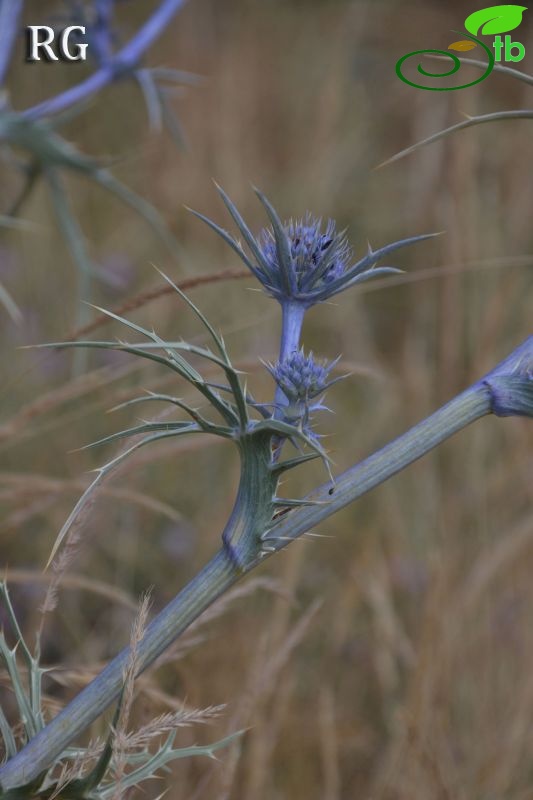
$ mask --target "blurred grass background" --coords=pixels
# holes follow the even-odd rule
[[[386,283],[367,284],[308,314],[305,342],[322,356],[341,356],[352,377],[330,392],[336,415],[321,422],[338,471],[364,457],[473,382],[531,333],[533,206],[531,121],[499,123],[460,133],[377,171],[375,166],[402,148],[470,114],[532,106],[532,89],[497,73],[473,89],[449,93],[417,91],[397,80],[393,66],[402,54],[425,47],[447,47],[468,10],[461,3],[192,0],[152,50],[147,62],[196,72],[206,80],[175,101],[188,146],[180,150],[167,134],[150,131],[138,86],[124,83],[111,87],[61,130],[85,153],[112,160],[114,174],[157,206],[184,249],[180,261],[172,260],[145,224],[115,199],[77,177],[67,187],[96,267],[91,300],[109,308],[161,283],[150,262],[179,279],[238,266],[232,252],[183,207],[190,206],[231,227],[210,179],[223,185],[255,231],[265,223],[250,184],[261,187],[285,219],[309,211],[345,225],[357,253],[406,236],[443,229],[446,235],[401,252],[395,261],[407,274]],[[166,787],[170,798],[296,798],[392,800],[533,798],[533,547],[531,426],[525,421],[486,418],[328,522],[318,538],[301,540],[256,573],[261,581],[198,632],[200,641],[139,681],[138,721],[179,705],[228,704],[225,715],[212,727],[179,734],[179,742],[212,740],[238,728],[248,729],[236,749],[222,752],[219,762],[185,760],[147,791],[154,798]],[[43,188],[38,186],[21,210],[36,230],[0,232],[0,279],[23,311],[21,324],[0,317],[0,531],[2,556],[27,633],[36,628],[45,582],[41,571],[59,528],[88,480],[87,472],[107,460],[113,450],[71,451],[135,421],[135,408],[106,416],[105,410],[147,388],[191,395],[157,371],[118,355],[90,354],[85,375],[72,378],[72,353],[17,350],[19,345],[64,339],[76,328],[80,304],[76,273]],[[81,547],[43,634],[44,661],[58,667],[46,682],[51,711],[70,696],[127,641],[138,595],[152,585],[154,610],[164,605],[214,552],[235,491],[239,465],[230,447],[203,439],[146,447],[101,492],[84,527]],[[234,360],[248,370],[255,393],[268,398],[273,388],[258,360],[274,358],[280,323],[277,306],[243,280],[194,289],[190,294],[223,333]],[[65,88],[85,75],[85,65],[25,65],[18,50],[9,77],[12,105],[21,109]],[[202,337],[197,325],[174,297],[148,303],[131,316],[167,336]],[[126,40],[156,4],[133,1],[119,5],[119,33]],[[10,206],[20,181],[5,161],[1,168],[2,206]],[[313,465],[301,470],[292,490],[303,492],[325,476]],[[26,22],[36,24],[56,8],[53,2],[28,2]],[[532,72],[533,42],[526,13],[519,37],[527,46],[523,70]],[[92,335],[94,339],[124,334],[112,323]]]

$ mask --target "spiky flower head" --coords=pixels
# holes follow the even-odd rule
[[[306,432],[310,433],[310,415],[317,410],[328,410],[322,403],[326,390],[341,379],[341,376],[329,381],[329,374],[338,361],[316,360],[312,352],[306,355],[303,348],[298,351],[294,351],[284,359],[273,364],[266,364],[267,368],[271,374],[286,400],[277,410],[286,422],[300,426]]]
[[[317,361],[311,352],[306,356],[303,349],[292,352],[287,358],[272,365],[268,365],[269,370],[277,383],[289,401],[294,402],[307,402],[324,393],[335,381],[328,382],[328,377],[331,370],[337,362]]]
[[[294,294],[304,294],[312,289],[319,290],[327,287],[334,281],[342,277],[350,265],[352,252],[344,232],[337,232],[335,222],[330,219],[324,226],[321,219],[314,218],[308,211],[304,218],[283,224],[283,233],[286,238],[291,261],[290,280]],[[283,266],[274,230],[270,227],[262,230],[259,237],[260,250],[269,268],[267,273],[259,267],[264,283],[275,297],[282,300],[285,296],[282,278]],[[269,279],[274,274],[278,279],[273,285],[269,285]]]
[[[372,278],[399,272],[396,268],[387,266],[377,267],[377,263],[385,256],[400,248],[428,238],[434,234],[413,237],[393,243],[374,251],[369,247],[366,256],[354,263],[344,231],[337,232],[335,223],[330,219],[326,224],[308,213],[301,220],[282,222],[267,198],[256,189],[256,193],[265,210],[271,224],[256,238],[247,226],[236,207],[221,188],[217,187],[222,199],[238,228],[248,249],[248,253],[239,241],[208,218],[198,213],[193,212],[221,236],[232,248],[269,293],[283,305],[299,305],[305,309],[324,301],[349,287]]]

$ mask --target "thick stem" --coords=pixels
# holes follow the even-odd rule
[[[320,503],[320,505],[303,506],[280,518],[279,522],[272,527],[267,541],[276,551],[284,548],[287,544],[412,463],[468,424],[491,412],[491,396],[486,386],[480,383],[469,388],[421,422],[371,456],[337,476],[333,488],[330,481],[315,490],[304,499]]]
[[[130,654],[129,647],[125,649],[43,729],[13,758],[8,761],[0,771],[0,797],[3,790],[32,781],[54,762],[68,745],[119,696],[124,680],[123,674]],[[220,595],[239,579],[243,573],[236,568],[222,549],[202,570],[150,623],[141,642],[138,646],[139,673],[143,671]]]
[[[241,474],[238,492],[232,513],[222,535],[224,545],[230,558],[239,570],[246,572],[250,563],[255,563],[262,549],[261,535],[270,526],[274,511],[273,501],[278,481],[277,477],[271,469],[271,434],[265,433],[260,435],[246,434],[239,441],[241,460]]]
[[[299,303],[289,302],[282,303],[282,326],[279,357],[279,361],[283,361],[286,358],[293,352],[299,349],[301,332],[306,308]],[[279,386],[277,385],[275,395],[275,406],[276,410],[275,415],[278,418],[282,417],[281,407],[287,404],[287,399]]]
[[[280,348],[279,361],[283,360],[288,357],[291,353],[299,349],[301,332],[306,308],[299,303],[286,302],[282,304],[282,326]]]
[[[278,550],[366,492],[378,485],[435,447],[457,431],[491,411],[492,398],[490,388],[482,382],[468,389],[429,417],[364,461],[341,474],[337,479],[332,492],[331,482],[319,488],[307,498],[324,504],[300,507],[283,516],[270,530],[267,543]],[[8,761],[0,771],[0,783],[4,790],[23,784],[37,777],[41,771],[50,766],[68,744],[96,718],[118,696],[123,680],[123,672],[130,650],[125,649],[55,718],[16,756]],[[258,553],[256,559],[245,563],[244,571],[235,565],[224,548],[152,622],[138,648],[141,671],[148,667],[200,613],[242,575],[252,569],[262,560]]]
[[[247,572],[251,563],[255,563],[262,548],[261,535],[271,522],[274,511],[273,499],[278,479],[271,469],[270,435],[266,432],[259,434],[244,434],[238,442],[241,456],[241,477],[234,508],[223,533],[224,547],[212,560],[150,624],[138,648],[140,672],[147,668],[173,641],[194,620],[222,593]],[[123,683],[123,673],[129,657],[129,648],[126,648],[55,718],[16,756],[0,771],[0,784],[4,789],[30,781],[51,765],[69,743],[93,721],[120,693]]]

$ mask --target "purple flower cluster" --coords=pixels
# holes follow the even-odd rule
[[[344,233],[337,233],[335,222],[329,219],[324,229],[321,219],[314,218],[308,211],[303,219],[289,222],[284,225],[284,232],[286,236],[292,261],[292,270],[296,292],[305,292],[314,287],[326,286],[342,276],[348,267],[352,252]],[[261,251],[270,268],[269,275],[281,273],[281,268],[274,231],[270,228],[262,231],[259,238]],[[268,275],[264,278],[268,281]]]
[[[311,352],[306,356],[302,347],[299,351],[294,351],[284,359],[273,364],[266,364],[267,368],[274,379],[286,402],[278,406],[277,410],[281,415],[284,421],[298,426],[311,436],[316,437],[310,426],[310,415],[314,412],[321,410],[329,410],[322,403],[326,390],[341,378],[328,380],[329,374],[338,361],[329,362],[325,360],[318,361]],[[320,396],[316,402],[311,402]]]
[[[387,266],[376,266],[381,259],[401,248],[430,237],[426,235],[413,237],[392,243],[374,251],[369,247],[367,254],[356,263],[352,263],[352,252],[343,231],[337,233],[335,223],[330,219],[324,227],[322,221],[307,213],[304,218],[296,221],[282,222],[273,206],[261,192],[256,190],[257,197],[263,206],[271,224],[257,237],[251,232],[235,205],[221,188],[217,187],[221,197],[242,236],[248,253],[240,242],[211,220],[198,212],[194,212],[226,241],[270,294],[284,306],[298,306],[305,310],[356,284],[375,277],[398,273],[398,269]]]
[[[311,351],[306,357],[303,349],[293,352],[284,360],[273,365],[266,366],[290,403],[306,403],[326,391],[335,381],[328,381],[328,375],[337,362],[316,361]]]

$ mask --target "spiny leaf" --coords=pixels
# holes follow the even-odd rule
[[[239,212],[228,196],[216,182],[215,185],[225,205],[236,224],[258,264],[267,276],[272,280],[272,271],[259,246],[255,238],[247,226]]]
[[[171,287],[175,290],[178,295],[189,307],[202,323],[214,341],[218,349],[226,364],[229,364],[229,358],[222,339],[220,335],[216,333],[213,327],[205,316],[201,311],[185,293],[161,270],[157,266],[153,265],[156,270]]]
[[[189,343],[184,341],[172,341],[160,340],[148,343],[122,343],[124,347],[136,347],[140,346],[146,350],[168,349],[173,352],[179,350],[193,354],[206,359],[223,369],[231,371],[234,375],[238,372],[232,367],[228,367],[228,364],[209,350]],[[196,374],[201,378],[200,374]]]
[[[16,755],[17,751],[16,742],[12,732],[11,728],[0,706],[0,731],[4,745],[5,753],[8,759]]]
[[[327,289],[328,297],[356,283],[373,278],[379,275],[388,274],[400,271],[395,268],[389,267],[375,267],[376,263],[383,258],[393,252],[416,243],[436,237],[440,233],[432,233],[406,238],[389,244],[375,250],[370,248],[366,256],[361,259],[336,280],[328,284]]]
[[[83,155],[69,142],[54,132],[49,124],[40,120],[32,120],[16,112],[3,113],[3,131],[5,140],[28,150],[45,169],[57,167],[68,169],[85,175],[116,196],[136,211],[146,221],[165,243],[170,252],[177,258],[183,258],[183,250],[154,206],[116,179],[112,173],[96,160]]]
[[[286,293],[294,291],[295,287],[294,285],[295,281],[292,266],[292,258],[285,230],[281,221],[275,209],[265,196],[256,188],[254,188],[255,193],[264,207],[270,220],[274,234],[278,262],[281,267],[281,275]]]
[[[123,776],[121,780],[120,789],[124,790],[131,786],[135,786],[144,780],[154,777],[154,773],[159,769],[163,768],[166,764],[176,759],[187,758],[194,756],[206,756],[214,759],[216,751],[230,744],[243,734],[243,729],[211,744],[201,746],[196,744],[188,747],[174,749],[172,746],[175,738],[175,732],[171,733],[163,744],[153,756],[149,756],[143,765]],[[98,796],[104,800],[115,795],[117,787],[115,782],[101,788]]]
[[[148,392],[147,396],[134,398],[110,409],[110,412],[135,404],[148,401],[163,401],[174,405],[188,413],[204,432],[210,433],[221,436],[224,438],[233,438],[234,429],[230,427],[218,425],[205,418],[196,410],[180,399],[169,395],[165,395]]]
[[[163,346],[170,348],[173,352],[180,350],[188,352],[206,359],[220,367],[225,373],[231,387],[231,391],[234,398],[239,416],[239,420],[241,427],[245,427],[248,421],[248,416],[245,395],[238,379],[238,371],[231,365],[222,341],[220,339],[220,348],[223,354],[223,359],[216,356],[209,350],[182,341],[178,342],[164,342],[144,345],[144,349],[152,349]],[[218,397],[208,389],[208,384],[202,380],[203,393],[209,392],[210,396]]]
[[[116,313],[92,303],[86,303],[92,308],[137,332],[143,334],[153,341],[161,341],[155,332],[149,330]]]
[[[346,274],[350,279],[353,274],[363,272],[383,258],[393,252],[416,243],[434,238],[442,234],[440,232],[433,232],[435,233],[424,234],[410,237],[396,241],[375,250],[369,246],[367,255],[348,270]]]
[[[40,667],[38,662],[38,658],[33,656],[22,633],[16,614],[11,601],[6,583],[2,581],[0,584],[0,592],[5,610],[17,642],[16,648],[20,651],[26,666],[29,677],[29,693],[30,709],[35,729],[40,730],[44,725],[41,703],[41,678],[46,670]]]
[[[160,95],[156,82],[150,69],[138,69],[133,74],[141,89],[147,110],[149,123],[151,130],[160,131],[162,127],[163,113]]]
[[[127,407],[131,405],[152,401],[168,402],[186,411],[202,428],[212,430],[220,427],[214,425],[206,419],[196,410],[180,399],[170,395],[154,393],[148,390],[146,395],[134,398],[119,404],[109,410],[110,413]],[[232,429],[228,428],[224,428],[224,432],[230,436]]]
[[[36,348],[34,349],[84,347],[96,349],[107,349],[123,351],[136,356],[147,359],[168,367],[196,385],[196,383],[202,382],[202,377],[186,362],[188,369],[183,368],[178,362],[145,350],[140,347],[123,342],[97,341],[84,340],[78,341],[55,342],[22,347],[22,349]]]
[[[190,365],[188,361],[177,354],[176,349],[187,350],[212,361],[214,358],[216,364],[224,368],[224,363],[214,357],[211,352],[203,348],[194,348],[194,346],[189,346],[184,342],[169,343],[163,340],[154,331],[150,331],[141,326],[136,324],[121,316],[98,306],[92,306],[97,310],[106,315],[120,322],[130,328],[144,335],[151,340],[152,344],[142,343],[144,350],[158,348],[164,349],[172,362],[179,365],[185,374],[183,376],[197,387],[201,392],[200,386],[206,385],[201,375]],[[216,396],[209,392],[209,399]]]
[[[243,390],[243,394],[245,398],[245,402],[251,407],[256,410],[265,418],[271,418],[271,410],[274,404],[270,403],[262,403],[255,401],[254,397],[247,391],[245,386]],[[233,389],[229,386],[210,381],[206,381],[207,385],[224,393],[233,394]]]
[[[465,27],[468,32],[475,36],[479,33],[486,35],[491,35],[508,32],[518,27],[522,20],[522,16],[527,7],[518,5],[504,4],[481,9],[469,15],[465,21]]]
[[[46,168],[59,167],[72,170],[81,174],[91,175],[102,165],[95,159],[82,154],[75,146],[53,131],[51,126],[47,121],[30,119],[18,112],[4,110],[2,114],[2,139],[16,147],[23,148],[34,156],[36,160]]]
[[[274,474],[279,475],[308,461],[315,460],[321,456],[317,453],[313,452],[314,453],[307,454],[275,463],[271,465],[271,470]]]
[[[186,422],[170,422],[164,423],[151,422],[120,431],[93,442],[79,449],[83,450],[88,449],[131,436],[160,431],[191,432],[200,430],[196,423]]]
[[[0,662],[3,662],[7,671],[18,709],[21,722],[27,737],[31,738],[44,727],[44,723],[41,705],[41,681],[44,670],[40,668],[37,660],[32,654],[24,638],[5,582],[0,581],[0,598],[7,622],[8,621],[16,643],[12,649],[8,647],[2,627],[0,630]],[[8,750],[12,749],[13,739],[11,731],[3,712],[0,716],[0,728]],[[18,667],[18,657],[20,653],[25,667],[24,673]]]
[[[92,304],[92,307],[104,314],[120,322],[130,328],[144,335],[151,340],[152,344],[143,343],[142,346],[146,349],[163,349],[171,356],[176,356],[175,349],[181,349],[207,359],[223,368],[230,367],[232,371],[236,372],[231,365],[222,338],[217,334],[203,314],[181,290],[158,268],[154,267],[196,314],[205,326],[213,338],[221,354],[222,359],[217,358],[211,351],[187,343],[183,341],[175,342],[169,342],[164,340],[153,331],[148,330],[113,312]],[[198,380],[203,380],[200,374],[195,371]],[[188,365],[191,370],[194,369]]]
[[[246,254],[239,243],[224,229],[219,226],[206,216],[186,206],[186,209],[195,216],[204,222],[222,238],[234,251],[257,278],[259,273]]]
[[[375,267],[355,276],[333,291],[329,292],[329,297],[333,296],[355,285],[365,282],[369,280],[373,280],[378,277],[383,277],[391,275],[403,274],[403,270],[398,268],[390,267]]]
[[[186,360],[178,356],[173,349],[152,330],[151,331],[113,312],[92,304],[89,304],[94,308],[107,316],[116,320],[127,327],[146,336],[156,347],[163,349],[174,363],[178,362],[182,368],[186,371],[187,375],[185,377],[189,380],[202,382],[202,376],[192,368]],[[149,346],[143,343],[143,347]]]
[[[126,450],[118,455],[102,467],[97,470],[97,476],[81,496],[63,525],[55,541],[46,565],[47,569],[54,559],[61,545],[77,518],[96,489],[110,471],[116,467],[132,453],[141,447],[153,441],[188,433],[195,431],[190,428],[186,430],[166,431],[153,434],[132,445]]]
[[[213,406],[230,425],[239,423],[239,418],[235,412],[233,407],[212,391],[202,377],[176,350],[178,346],[182,349],[187,349],[212,361],[225,368],[225,364],[207,351],[189,346],[182,342],[174,343],[169,343],[159,339],[156,334],[149,334],[151,338],[156,340],[152,344],[144,342],[142,347],[123,342],[95,341],[56,342],[29,346],[37,349],[51,347],[65,348],[70,347],[84,347],[98,349],[109,349],[121,351],[156,362],[171,369],[193,385]],[[167,349],[171,344],[173,348],[169,358],[152,353],[148,349],[155,347],[163,349]],[[131,327],[134,323],[124,322]],[[111,312],[104,312],[114,316]],[[26,345],[20,349],[27,349]]]
[[[255,433],[271,433],[273,436],[277,434],[289,439],[296,439],[302,441],[322,458],[327,465],[330,460],[326,452],[317,441],[304,433],[301,429],[282,421],[282,420],[271,419],[254,422],[252,432]]]

